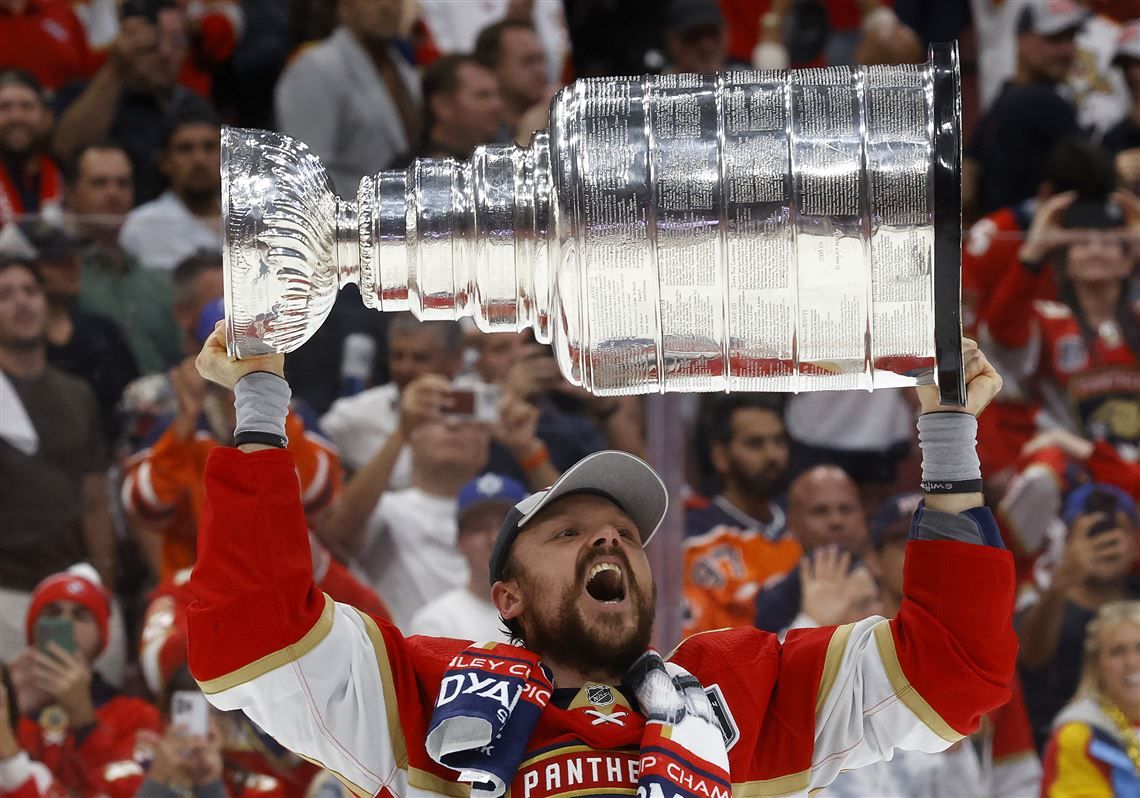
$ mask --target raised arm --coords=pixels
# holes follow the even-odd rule
[[[396,429],[366,464],[349,480],[339,501],[315,531],[325,545],[349,556],[355,556],[363,546],[368,519],[387,489],[397,459],[407,443],[410,432],[421,422],[439,417],[440,409],[451,389],[450,382],[439,374],[429,374],[416,379],[405,388],[400,399],[400,420]]]
[[[283,434],[289,396],[280,355],[230,363],[226,355],[223,330],[217,328],[197,361],[205,377],[235,390],[238,433],[257,432],[267,441],[214,449],[205,472],[205,505],[199,535],[199,555],[189,587],[193,598],[187,613],[190,669],[211,702],[223,710],[240,709],[284,746],[335,773],[355,795],[402,794],[425,774],[409,769],[401,724],[415,719],[419,695],[405,642],[391,625],[329,599],[313,583],[311,556],[293,453],[274,444]]]
[[[107,60],[87,84],[83,91],[60,116],[52,142],[53,150],[62,161],[69,161],[84,145],[106,136],[110,130],[129,74],[144,54],[157,48],[157,32],[155,26],[141,17],[135,16],[123,20],[120,33],[110,47]]]
[[[730,753],[732,770],[763,781],[779,779],[777,793],[807,791],[827,786],[842,771],[891,757],[893,749],[941,751],[976,729],[983,715],[1008,701],[1017,645],[1011,622],[1014,593],[1014,570],[990,512],[982,506],[977,459],[973,452],[974,417],[1000,389],[1000,378],[970,342],[966,351],[970,404],[962,413],[939,407],[936,388],[919,391],[925,413],[919,425],[924,458],[925,503],[915,514],[907,547],[901,607],[895,619],[869,618],[850,625],[790,631],[783,645],[758,630],[735,630],[724,635],[723,651],[707,644],[696,646],[714,670],[732,669],[721,682],[727,694],[747,694],[754,703],[736,712],[742,738]],[[699,674],[706,664],[686,659],[686,646],[681,647],[677,661]],[[760,727],[741,716],[764,718]],[[764,677],[778,668],[775,684]]]
[[[1019,376],[1027,376],[1036,369],[1039,356],[1035,342],[1038,332],[1033,325],[1033,301],[1041,296],[1045,285],[1053,279],[1046,268],[1046,260],[1061,240],[1060,218],[1075,199],[1075,194],[1069,192],[1056,195],[1043,202],[1035,213],[1026,238],[995,287],[992,296],[979,298],[979,326],[984,330],[985,344],[993,347],[1003,366],[1014,369]]]

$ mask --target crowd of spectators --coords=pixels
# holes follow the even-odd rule
[[[1140,795],[1140,10],[1128,0],[290,0],[0,0],[0,721],[0,796],[348,795],[331,775],[283,749],[243,716],[206,711],[186,664],[185,622],[208,452],[233,440],[233,396],[199,377],[192,358],[223,313],[220,125],[272,127],[301,139],[320,157],[343,195],[364,175],[426,157],[467,158],[478,144],[525,142],[543,126],[553,92],[578,76],[922,62],[929,41],[960,40],[965,124],[963,322],[1005,378],[1005,391],[980,420],[979,445],[987,494],[1018,567],[1019,670],[1012,703],[990,716],[971,740],[939,755],[912,753],[840,777],[825,796]],[[593,397],[564,381],[550,351],[525,335],[483,335],[467,324],[374,313],[347,287],[316,337],[285,360],[294,400],[287,427],[309,523],[315,582],[336,599],[391,618],[403,633],[508,640],[490,598],[486,560],[508,508],[587,454],[609,447],[644,455],[656,430],[640,397]],[[841,394],[690,396],[679,402],[686,484],[670,486],[685,510],[674,551],[684,582],[670,591],[685,634],[749,624],[783,636],[793,629],[846,623],[898,612],[909,520],[919,501],[914,402],[903,391]]]

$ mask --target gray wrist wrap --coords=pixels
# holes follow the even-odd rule
[[[236,417],[235,435],[242,432],[263,432],[286,438],[285,423],[291,397],[291,392],[288,382],[280,377],[266,372],[254,372],[240,379],[234,389]]]
[[[922,477],[924,481],[956,482],[981,479],[980,464],[976,449],[977,419],[971,414],[952,412],[935,412],[921,415],[917,423],[920,447],[922,451]]]

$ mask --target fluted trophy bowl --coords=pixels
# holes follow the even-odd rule
[[[356,282],[365,305],[381,311],[410,311],[422,320],[471,317],[484,332],[533,330],[538,341],[552,344],[565,378],[600,395],[673,391],[787,391],[895,387],[937,381],[944,404],[964,403],[960,315],[960,99],[956,45],[933,45],[926,64],[578,80],[552,101],[549,130],[537,133],[527,148],[488,145],[476,148],[470,160],[418,159],[407,169],[363,177],[353,198],[339,198],[318,158],[302,143],[279,133],[227,128],[222,134],[227,326],[232,357],[291,351],[303,344],[325,320],[341,286]]]

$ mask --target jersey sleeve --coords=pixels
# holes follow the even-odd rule
[[[914,525],[919,537],[908,544],[904,581],[904,599],[896,619],[869,618],[852,625],[790,631],[782,646],[775,636],[752,628],[696,636],[681,646],[674,658],[711,690],[721,691],[736,739],[729,751],[735,792],[776,795],[824,788],[842,771],[890,758],[896,748],[938,752],[977,729],[982,716],[1009,700],[1017,642],[1011,625],[1014,585],[1011,555],[991,544],[1001,541],[988,510],[969,511],[979,519],[920,510]],[[949,536],[923,540],[923,529],[953,528],[954,524],[986,527],[975,544]]]
[[[152,523],[161,523],[170,519],[180,498],[201,476],[197,437],[182,438],[177,434],[175,425],[171,424],[153,446],[134,456],[129,463],[123,484],[121,497],[126,510]]]
[[[1045,270],[1033,273],[1015,257],[995,287],[993,295],[982,305],[979,322],[983,343],[1014,376],[1025,379],[1038,370],[1042,348],[1041,332],[1034,309],[1034,301],[1045,293],[1044,286],[1053,277]]]
[[[422,748],[430,706],[449,655],[431,650],[432,640],[410,645],[391,624],[329,599],[313,582],[310,550],[293,455],[285,449],[244,454],[236,449],[219,447],[210,454],[205,476],[206,502],[200,534],[200,554],[191,579],[193,600],[188,610],[190,668],[204,693],[221,710],[239,709],[286,748],[333,772],[356,796],[372,796],[385,791],[405,795],[409,785],[429,789],[448,780],[447,773],[424,758]]]
[[[313,514],[328,507],[340,491],[343,473],[340,461],[332,445],[320,436],[306,429],[298,415],[290,413],[287,423],[287,435],[289,439],[289,449],[294,455],[302,493],[302,502],[306,513]]]

